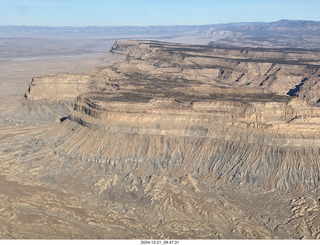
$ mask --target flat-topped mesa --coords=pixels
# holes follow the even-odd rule
[[[165,77],[173,81],[181,79],[186,81],[211,84],[216,86],[241,87],[258,89],[262,89],[266,92],[299,97],[307,101],[310,105],[314,105],[319,102],[320,94],[319,84],[320,70],[320,52],[316,50],[290,49],[235,48],[227,47],[199,45],[190,45],[160,42],[156,41],[127,41],[125,42],[117,41],[110,51],[115,54],[127,54],[127,61],[119,64],[113,68],[124,75],[130,76],[133,81],[139,73],[139,78],[144,77],[160,79]]]
[[[217,57],[223,58],[238,59],[263,61],[287,63],[292,63],[299,64],[297,63],[310,64],[320,64],[320,51],[318,50],[297,49],[289,48],[260,48],[238,47],[207,45],[195,45],[147,40],[129,40],[124,42],[117,40],[113,45],[110,52],[114,54],[126,54],[128,58],[135,59],[156,55],[160,55],[165,53],[169,53],[172,55],[175,53],[179,53],[183,56],[189,57],[193,56],[206,57],[218,58]]]
[[[170,90],[174,88],[178,88],[203,84],[209,84],[215,86],[248,88],[266,92],[300,97],[312,105],[318,104],[320,96],[319,82],[320,77],[319,54],[315,51],[302,50],[237,48],[215,47],[203,45],[189,45],[151,41],[116,41],[109,52],[115,56],[125,56],[127,61],[111,64],[107,67],[96,69],[87,74],[79,75],[63,74],[34,78],[26,94],[27,100],[70,100],[76,98],[77,94],[93,91],[119,90],[119,83],[126,85],[129,90],[133,88],[157,90]]]
[[[28,100],[34,100],[32,101],[41,100],[55,101],[60,100],[71,100],[75,98],[79,93],[87,92],[91,91],[90,84],[90,75],[85,75],[63,74],[59,74],[57,75],[53,75],[38,77],[33,78],[28,90],[25,95]]]
[[[62,73],[55,75],[50,75],[41,77],[37,77],[33,78],[28,90],[25,95],[26,99],[30,101],[46,100],[49,101],[73,101],[79,94],[94,91],[115,91],[120,90],[121,82],[116,81],[112,81],[112,79],[118,79],[119,75],[114,72],[110,69],[106,67],[107,68],[96,68],[90,72],[85,74],[74,74]]]
[[[189,137],[205,137],[218,139],[241,140],[253,143],[258,142],[270,145],[313,146],[320,145],[320,109],[308,106],[305,102],[297,98],[287,101],[263,101],[258,98],[254,101],[235,101],[224,99],[217,100],[208,98],[197,101],[186,100],[177,98],[154,98],[132,93],[120,93],[116,95],[111,93],[88,93],[78,97],[74,109],[68,118],[88,128],[114,133],[128,133],[154,135],[167,135]]]

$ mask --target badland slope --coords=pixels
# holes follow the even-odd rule
[[[16,114],[30,113],[43,103],[58,106],[60,102],[74,104],[60,123],[25,127],[5,126],[0,129],[2,170],[4,174],[3,185],[13,186],[16,191],[12,194],[2,191],[4,215],[0,224],[3,238],[58,238],[88,238],[150,238],[169,239],[262,238],[320,238],[319,204],[320,134],[320,110],[318,106],[318,52],[309,50],[245,49],[185,45],[147,41],[115,42],[111,50],[111,55],[125,59],[82,75],[62,74],[33,79],[22,107],[29,106],[30,111],[17,110]],[[22,227],[25,222],[31,223],[34,228]],[[48,112],[42,111],[38,115],[46,118]],[[19,198],[17,193],[27,193]],[[30,119],[26,115],[25,124]]]

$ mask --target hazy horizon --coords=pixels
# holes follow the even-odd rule
[[[70,27],[75,28],[96,27],[160,27],[181,26],[206,26],[217,25],[238,24],[244,24],[249,23],[247,24],[254,23],[272,23],[281,21],[285,20],[292,21],[299,21],[316,22],[320,22],[320,20],[316,20],[296,19],[278,19],[280,20],[270,21],[260,21],[234,22],[228,22],[214,23],[200,24],[198,25],[194,24],[187,25],[189,24],[165,25],[84,25],[80,26],[72,25],[58,25],[54,26],[46,25],[36,25],[12,24],[4,25],[0,24],[0,26],[4,26],[23,27],[40,27],[57,28],[62,27],[66,28]]]
[[[51,26],[49,27],[62,26],[72,26],[76,27],[91,26],[161,26],[184,25],[209,25],[239,22],[272,22],[284,19],[297,20],[305,20],[320,21],[320,17],[317,12],[320,7],[320,2],[313,0],[297,1],[299,0],[282,0],[256,1],[249,0],[239,1],[233,0],[215,1],[203,0],[195,1],[183,0],[168,1],[170,0],[156,1],[148,1],[144,0],[134,1],[123,0],[115,1],[104,1],[94,0],[90,1],[80,0],[76,1],[48,0],[39,1],[33,0],[3,0],[0,6],[0,25]]]

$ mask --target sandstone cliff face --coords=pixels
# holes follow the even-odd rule
[[[60,74],[56,75],[46,76],[39,78],[33,78],[28,90],[25,95],[27,100],[31,100],[34,101],[38,100],[57,101],[63,101],[71,100],[81,92],[87,92],[91,91],[90,86],[90,77],[91,76],[87,75]]]
[[[135,128],[135,132],[139,133],[139,130],[150,129],[153,134],[174,134],[182,136],[197,136],[197,130],[210,138],[219,125],[227,127],[231,126],[242,127],[242,131],[248,128],[257,128],[265,130],[274,130],[274,133],[292,135],[292,134],[301,135],[301,131],[305,135],[318,137],[318,125],[320,118],[320,108],[308,106],[303,100],[298,99],[289,99],[285,96],[276,98],[279,101],[264,101],[259,96],[269,96],[266,94],[255,94],[255,101],[242,101],[240,100],[246,98],[246,94],[242,94],[234,101],[226,96],[215,100],[211,98],[194,98],[194,100],[182,100],[175,98],[162,98],[154,99],[151,97],[142,97],[137,94],[131,93],[117,93],[117,97],[112,93],[87,93],[78,97],[74,109],[69,116],[69,118],[91,128],[106,130],[116,127],[120,123],[126,124],[130,127]],[[124,121],[114,120],[113,116],[117,117],[117,115],[124,115]],[[130,96],[140,100],[135,102],[128,100]],[[186,130],[188,127],[195,129],[195,132]],[[174,131],[179,128],[182,131]],[[302,120],[307,118],[310,120]]]
[[[105,67],[104,69],[98,68],[93,69],[92,71],[84,74],[76,75],[77,74],[62,73],[55,75],[51,75],[40,77],[34,77],[31,82],[28,89],[25,94],[25,98],[29,101],[45,101],[50,103],[61,102],[73,102],[74,100],[79,94],[92,91],[111,91],[119,89],[118,84],[113,84],[110,79],[117,79],[120,75],[110,69]],[[109,60],[104,63],[111,63],[123,60],[121,55],[114,56],[106,55]]]

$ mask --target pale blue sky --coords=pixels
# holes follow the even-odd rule
[[[258,22],[263,21],[268,22],[283,19],[316,20],[320,21],[320,0],[208,0],[110,0],[5,0],[0,0],[0,25],[42,25],[53,26],[85,26],[96,25],[105,26],[138,25],[142,26],[153,25],[193,25],[212,24],[234,22]]]

